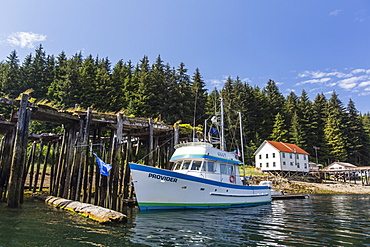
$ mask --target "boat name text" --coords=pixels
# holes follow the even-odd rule
[[[170,176],[165,176],[157,174],[149,173],[148,176],[150,178],[159,179],[165,181],[177,183],[177,178],[169,177]]]
[[[221,152],[216,153],[218,154],[218,156],[222,157],[226,157],[226,154]]]

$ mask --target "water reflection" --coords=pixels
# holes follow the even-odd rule
[[[89,220],[62,210],[58,210],[39,201],[27,201],[21,209],[7,209],[4,204],[0,204],[0,246],[262,246],[296,246],[300,245],[315,246],[345,246],[349,245],[362,246],[369,246],[370,220],[369,216],[370,208],[370,195],[313,195],[309,199],[282,201],[275,201],[270,205],[233,209],[201,210],[140,212],[136,209],[129,209],[125,212],[128,216],[129,222],[116,226],[108,226],[100,225]]]

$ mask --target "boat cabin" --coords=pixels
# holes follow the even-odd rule
[[[211,144],[199,142],[200,143],[187,143],[176,146],[176,150],[170,161],[174,162],[172,171],[193,176],[221,182],[241,185],[242,183],[239,172],[239,166],[241,163],[234,152],[230,152],[222,151],[213,147]]]

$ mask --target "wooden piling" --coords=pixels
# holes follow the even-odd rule
[[[27,146],[28,136],[28,130],[29,124],[31,117],[31,110],[27,109],[28,103],[28,94],[22,94],[18,115],[18,119],[16,131],[15,143],[13,151],[12,162],[9,184],[7,199],[7,207],[19,207],[23,198],[23,177]]]

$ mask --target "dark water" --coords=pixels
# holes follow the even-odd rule
[[[274,201],[271,205],[234,209],[204,210],[141,212],[134,210],[128,210],[129,222],[118,226],[103,226],[66,211],[56,209],[32,198],[27,200],[21,209],[11,209],[0,203],[0,246],[351,246],[370,246],[370,195],[313,195],[308,199],[304,199],[281,201]]]

